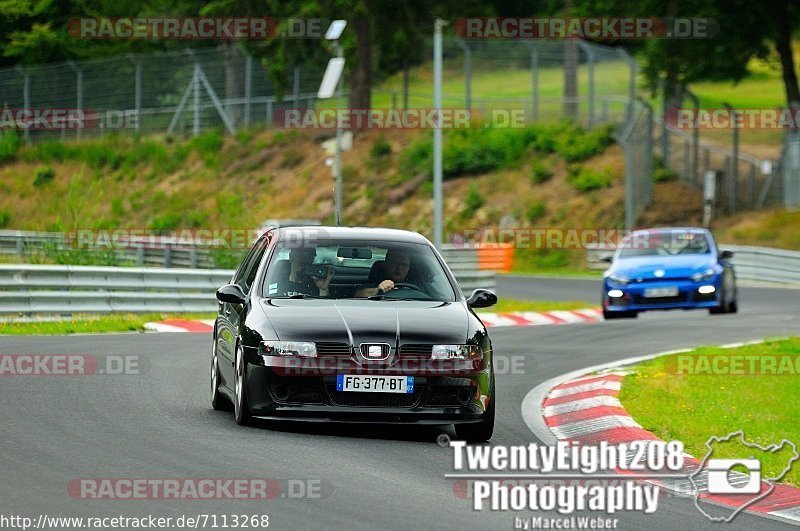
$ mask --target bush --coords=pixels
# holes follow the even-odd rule
[[[173,213],[169,213],[154,217],[150,224],[150,230],[168,232],[176,229],[180,226],[182,219],[181,215]]]
[[[3,229],[8,227],[10,223],[11,217],[11,213],[6,209],[2,210],[0,210],[0,229]]]
[[[661,168],[654,169],[653,176],[653,182],[662,182],[673,181],[678,179],[678,174],[674,170],[667,168]]]
[[[531,129],[488,128],[446,130],[442,157],[444,179],[458,176],[483,174],[498,168],[517,163],[521,160],[534,136]],[[401,153],[400,161],[401,169],[407,174],[414,175],[423,172],[430,176],[432,164],[432,142],[428,140],[418,140]]]
[[[19,135],[16,130],[7,130],[5,131],[0,131],[0,164],[14,159],[16,156],[20,146],[20,140]]]
[[[304,159],[304,155],[297,150],[290,148],[283,150],[283,156],[281,161],[279,165],[280,168],[291,168],[295,167],[301,163]]]
[[[534,183],[539,184],[543,183],[549,180],[552,176],[554,172],[551,166],[540,160],[535,160],[532,165],[531,170],[531,177]]]
[[[392,148],[390,143],[386,139],[384,136],[380,136],[375,139],[370,149],[369,156],[374,159],[390,156],[392,152]]]
[[[465,202],[464,213],[469,214],[473,213],[484,205],[484,199],[479,191],[476,182],[471,182],[466,193]]]
[[[544,203],[540,201],[533,203],[527,208],[526,214],[526,219],[532,224],[536,222],[544,216],[546,212],[546,207]]]
[[[611,177],[607,170],[599,171],[577,165],[568,168],[567,180],[577,191],[585,192],[611,186]]]
[[[612,128],[608,127],[601,128],[590,132],[586,132],[579,127],[576,127],[565,130],[556,136],[554,150],[561,155],[569,162],[584,160],[603,151],[612,141]]]
[[[41,166],[36,168],[34,175],[33,183],[34,187],[39,187],[44,185],[52,181],[55,177],[55,172],[52,167],[48,166]]]

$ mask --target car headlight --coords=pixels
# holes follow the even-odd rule
[[[433,345],[431,360],[460,360],[481,359],[483,355],[481,347],[477,345]]]
[[[264,341],[261,345],[261,354],[268,356],[288,356],[311,357],[317,357],[317,355],[315,343],[309,342],[283,341]]]
[[[693,274],[690,278],[695,282],[707,281],[713,279],[715,275],[715,271],[711,268],[707,268],[704,272],[700,272]]]
[[[620,275],[612,274],[608,276],[609,280],[615,283],[624,285],[630,283],[631,279]]]

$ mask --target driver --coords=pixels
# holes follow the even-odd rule
[[[376,285],[363,287],[355,293],[355,297],[370,297],[376,295],[385,293],[395,288],[395,284],[403,283],[408,275],[411,263],[411,255],[408,250],[400,249],[388,249],[384,264],[384,270],[387,278]]]

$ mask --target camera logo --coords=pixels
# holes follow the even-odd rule
[[[708,459],[708,494],[756,494],[760,492],[761,486],[761,462],[756,459]],[[749,471],[747,475],[732,473],[731,469],[739,464]]]
[[[792,442],[785,439],[776,444],[763,446],[747,441],[742,430],[738,430],[723,437],[711,436],[705,444],[708,450],[700,464],[688,477],[694,491],[694,503],[697,509],[710,520],[714,522],[731,522],[738,514],[772,494],[777,483],[785,477],[800,458],[797,446]],[[717,496],[723,495],[723,503],[700,503],[704,498]],[[762,470],[762,460],[772,454],[771,464],[766,470]],[[739,458],[715,458],[719,454],[747,456]]]

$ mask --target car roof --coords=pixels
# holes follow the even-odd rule
[[[392,242],[413,243],[430,243],[424,236],[415,232],[397,229],[370,227],[347,227],[325,226],[292,226],[273,229],[269,232],[277,232],[279,240],[283,240],[295,237],[305,237],[322,239],[383,240]]]
[[[636,234],[656,232],[690,232],[695,233],[710,234],[710,231],[708,229],[700,227],[658,227],[654,228],[642,229],[633,230],[632,233]]]

